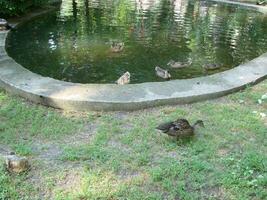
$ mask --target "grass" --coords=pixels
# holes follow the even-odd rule
[[[267,117],[261,117],[260,113],[266,113],[267,101],[259,105],[257,101],[267,90],[267,80],[257,85],[220,99],[181,106],[168,106],[132,112],[114,112],[106,113],[92,112],[84,113],[66,112],[32,104],[20,98],[9,95],[0,90],[0,147],[14,151],[18,154],[27,156],[30,160],[32,167],[28,173],[19,175],[8,174],[2,167],[0,171],[0,199],[115,199],[183,199],[187,200],[194,199],[267,199]],[[192,122],[200,118],[204,121],[206,128],[200,129],[195,137],[190,140],[177,141],[159,133],[155,129],[156,125],[161,122],[175,119],[179,117],[186,117]]]

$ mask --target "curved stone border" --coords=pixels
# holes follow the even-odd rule
[[[252,84],[263,79],[267,76],[267,53],[247,63],[230,70],[204,77],[182,80],[174,80],[166,82],[159,82],[125,85],[121,86],[112,84],[80,84],[61,81],[46,77],[41,76],[30,71],[21,66],[8,56],[5,50],[5,42],[8,31],[0,32],[0,86],[10,92],[19,95],[32,101],[57,108],[72,110],[79,110],[83,111],[90,110],[102,110],[106,111],[117,110],[132,110],[168,104],[180,104],[187,103],[219,97],[239,90],[243,88],[248,84]]]
[[[233,4],[235,5],[244,7],[248,9],[253,9],[264,14],[267,14],[267,8],[266,6],[262,6],[253,4],[245,3],[235,1],[227,0],[210,0],[218,3],[222,3]]]

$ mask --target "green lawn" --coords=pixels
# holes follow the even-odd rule
[[[0,149],[14,150],[17,154],[27,156],[31,163],[31,169],[28,173],[17,176],[9,174],[1,167],[0,172],[0,199],[81,199],[170,199],[224,199],[228,200],[267,199],[267,117],[262,117],[259,113],[267,113],[267,100],[259,105],[257,99],[267,92],[267,80],[255,86],[249,87],[244,91],[215,100],[180,106],[168,106],[132,112],[114,112],[110,113],[91,112],[85,113],[65,112],[33,104],[21,98],[12,96],[0,90]],[[156,131],[155,126],[164,121],[173,120],[179,117],[186,117],[192,122],[200,118],[204,121],[206,128],[199,130],[195,138],[191,140],[176,141]]]

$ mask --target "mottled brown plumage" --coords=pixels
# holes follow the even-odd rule
[[[199,120],[191,126],[188,121],[189,120],[183,119],[178,119],[175,121],[169,122],[161,124],[157,127],[155,128],[170,136],[176,137],[177,139],[183,137],[193,136],[195,133],[195,129],[197,125],[204,127],[204,124],[202,120]]]

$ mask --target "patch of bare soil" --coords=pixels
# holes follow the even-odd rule
[[[66,144],[68,144],[73,146],[77,146],[82,144],[86,144],[89,143],[94,136],[96,132],[98,124],[96,123],[87,123],[84,128],[79,132],[69,136],[70,137],[65,137],[61,142],[61,143]]]
[[[62,145],[68,145],[72,146],[84,144],[89,143],[94,135],[96,130],[97,124],[87,124],[83,130],[78,130],[78,132],[59,141],[45,141],[35,140],[32,145],[33,156],[30,158],[31,168],[27,175],[27,181],[35,186],[39,191],[40,199],[55,199],[55,195],[53,189],[55,187],[63,191],[74,191],[79,184],[81,178],[78,172],[82,171],[83,167],[82,163],[76,162],[68,162],[60,160],[60,158],[63,152]],[[64,177],[58,177],[63,174]]]
[[[120,142],[112,139],[112,140],[109,141],[108,144],[110,146],[117,149],[121,150],[121,151],[130,154],[128,153],[132,153],[132,149],[128,146],[124,144],[123,144]]]
[[[204,190],[205,195],[206,193],[207,198],[209,198],[210,200],[210,198],[218,200],[226,200],[228,199],[224,188],[219,186],[213,186],[209,187],[206,187]]]
[[[81,188],[80,187],[82,180],[81,174],[76,171],[78,170],[68,170],[60,180],[56,183],[58,188],[66,193],[71,192],[79,192]]]
[[[229,151],[229,150],[225,148],[222,148],[218,150],[217,153],[220,157],[224,157],[228,155]]]
[[[3,157],[9,155],[12,151],[8,146],[0,144],[0,156]]]

